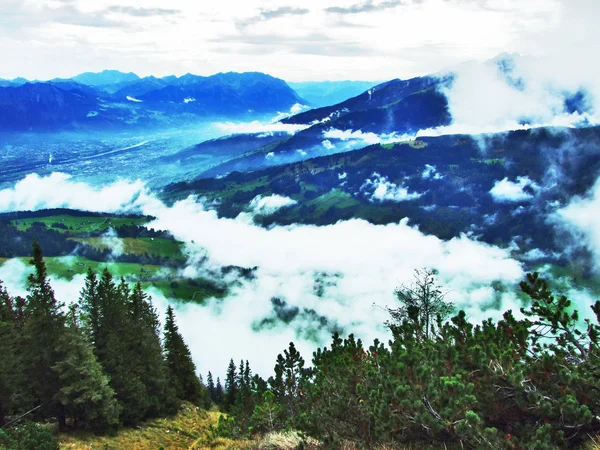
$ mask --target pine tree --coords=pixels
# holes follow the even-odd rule
[[[295,347],[294,343],[290,341],[289,349],[284,351],[284,355],[278,354],[275,370],[275,376],[269,379],[269,384],[277,400],[285,409],[288,418],[293,419],[297,411],[298,404],[301,400],[302,393],[301,384],[305,377],[304,360]]]
[[[24,326],[22,350],[29,380],[30,391],[36,406],[41,405],[41,412],[47,416],[54,415],[58,418],[60,428],[64,428],[67,423],[63,406],[55,400],[55,395],[62,385],[59,378],[52,368],[61,359],[57,348],[65,329],[65,318],[61,310],[61,306],[56,300],[48,279],[46,266],[43,260],[42,249],[35,241],[33,247],[33,256],[31,263],[36,271],[28,277],[28,294],[25,309],[26,318]]]
[[[225,396],[223,387],[219,377],[217,377],[217,380],[215,392],[215,403],[218,405],[222,405],[224,401]]]
[[[110,272],[105,268],[102,273],[97,289],[98,321],[98,328],[95,338],[94,350],[102,367],[110,380],[110,385],[115,392],[121,411],[121,421],[127,425],[134,425],[144,418],[148,412],[149,404],[146,394],[146,388],[139,374],[139,367],[136,367],[138,358],[135,335],[139,332],[136,325],[131,319],[128,309],[127,299],[123,295],[123,289],[118,291]],[[84,297],[82,301],[82,309],[85,310],[89,300]]]
[[[177,397],[182,400],[187,400],[198,405],[201,400],[201,385],[196,373],[196,369],[191,357],[190,351],[178,330],[174,317],[173,308],[169,305],[167,309],[165,326],[164,331],[164,348],[167,365],[172,386],[174,386]]]
[[[91,343],[95,345],[98,341],[101,332],[100,328],[101,320],[102,306],[100,302],[100,296],[98,290],[98,280],[94,271],[89,266],[84,287],[80,294],[79,306],[82,313],[82,319],[85,325],[85,329],[89,337]]]
[[[134,324],[135,328],[132,338],[134,353],[131,358],[136,362],[134,368],[146,389],[146,396],[149,406],[146,415],[151,418],[167,413],[174,413],[178,406],[177,398],[174,387],[169,384],[169,370],[165,361],[161,344],[158,317],[152,305],[151,300],[143,291],[140,283],[138,282],[131,293],[128,303],[128,309],[130,313],[130,321]]]
[[[19,353],[17,350],[17,337],[19,333],[16,320],[13,300],[5,289],[0,280],[0,356],[0,394],[0,428],[5,424],[5,415],[12,409],[15,392],[20,388],[19,384],[21,372],[17,365],[17,358]]]
[[[67,416],[73,419],[75,427],[91,428],[97,431],[101,431],[117,424],[119,416],[119,408],[113,389],[109,386],[109,382],[95,356],[91,346],[75,323],[71,323],[61,338],[58,344],[58,350],[62,353],[61,358],[51,369],[57,373],[61,383],[61,387],[54,398],[63,405]]]
[[[210,397],[212,401],[212,402],[217,403],[216,393],[216,389],[213,378],[212,374],[209,370],[207,378],[207,386]]]
[[[223,404],[225,411],[229,412],[236,402],[238,391],[238,379],[236,371],[236,367],[232,359],[231,359],[227,370],[225,384],[225,396]]]

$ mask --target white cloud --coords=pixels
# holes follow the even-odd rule
[[[143,101],[139,99],[129,96],[126,96],[126,99],[131,102],[140,103],[144,102]]]
[[[573,245],[578,246],[582,245],[588,248],[594,258],[595,262],[596,270],[600,270],[600,178],[591,190],[584,197],[575,197],[564,207],[558,210],[551,216],[550,220],[561,225],[573,238]]]
[[[36,174],[31,174],[15,184],[14,187],[0,190],[0,212],[70,207],[76,209],[99,211],[134,212],[139,211],[140,204],[149,200],[148,193],[144,184],[139,180],[134,182],[122,181],[100,188],[96,188],[81,182],[71,181],[70,175],[59,173],[53,173],[49,176],[41,177]]]
[[[282,208],[290,206],[295,204],[298,202],[290,198],[276,194],[265,197],[259,195],[250,202],[249,207],[254,214],[259,214],[266,215],[271,214]]]
[[[377,135],[377,134],[370,132],[364,133],[360,130],[352,131],[354,130],[342,130],[331,128],[323,132],[323,136],[328,139],[336,139],[342,141],[354,141],[358,142],[362,145],[385,144],[397,142],[408,139],[406,135],[398,135],[394,133]],[[327,146],[323,141],[323,145]]]
[[[391,183],[387,177],[382,176],[377,173],[373,173],[373,179],[367,179],[360,189],[362,191],[366,191],[370,197],[372,201],[390,201],[399,202],[413,200],[422,196],[422,193],[413,192],[409,192],[408,188],[402,184],[398,185]]]
[[[539,190],[540,186],[526,176],[524,177],[517,177],[515,183],[506,178],[500,181],[496,181],[490,192],[495,201],[502,203],[509,202],[519,202],[533,200],[533,194],[524,190],[527,188],[534,192]]]
[[[313,310],[319,315],[370,342],[374,337],[387,337],[383,324],[386,314],[371,304],[390,305],[394,302],[393,290],[401,283],[411,281],[413,268],[430,267],[438,270],[440,281],[452,292],[451,299],[460,307],[466,307],[471,318],[477,320],[500,312],[482,310],[492,295],[500,298],[500,304],[506,307],[517,305],[514,294],[491,293],[489,286],[495,279],[512,286],[524,276],[520,264],[510,257],[510,251],[476,241],[464,235],[448,241],[425,235],[406,221],[387,225],[374,225],[362,220],[350,220],[327,226],[290,225],[262,228],[243,217],[233,219],[219,218],[216,212],[191,198],[167,206],[151,195],[132,196],[129,192],[109,186],[101,190],[95,190],[63,177],[50,176],[37,179],[37,183],[11,191],[12,204],[23,204],[30,196],[25,187],[41,192],[35,204],[39,209],[51,202],[65,206],[82,207],[72,192],[78,190],[86,192],[88,205],[95,205],[109,189],[115,211],[138,209],[143,213],[157,218],[149,227],[171,231],[175,237],[185,243],[190,256],[189,269],[198,275],[223,266],[257,267],[254,279],[245,279],[232,286],[227,299],[209,301],[209,306],[190,305],[180,306],[179,321],[196,363],[203,373],[224,371],[229,358],[248,358],[255,371],[264,375],[270,374],[276,356],[293,340],[303,349],[305,358],[310,359],[310,351],[318,344],[306,339],[306,321],[302,320],[255,333],[250,325],[272,314],[271,297],[281,297],[292,307]],[[223,336],[217,349],[206,345],[205,335]],[[315,330],[317,340],[329,341],[329,330]],[[163,310],[166,302],[154,291],[158,306]],[[0,271],[0,276],[12,277],[4,265]],[[65,292],[67,302],[76,297],[74,292]],[[321,282],[321,296],[316,287]]]
[[[336,147],[330,141],[326,139],[327,140],[322,141],[322,146],[329,150],[330,150]]]
[[[435,180],[439,180],[444,178],[437,170],[436,166],[428,164],[426,164],[424,169],[422,173],[422,177],[423,179],[427,179],[431,178]]]
[[[306,129],[309,126],[296,124],[286,124],[278,122],[274,123],[270,122],[255,121],[257,120],[249,122],[224,122],[216,123],[215,126],[219,129],[228,134],[247,133],[267,133],[282,132],[292,135],[299,131]]]
[[[117,257],[121,256],[124,252],[124,244],[121,238],[119,238],[113,227],[109,227],[107,231],[101,236],[101,240],[103,244],[107,246],[111,251],[111,257]]]

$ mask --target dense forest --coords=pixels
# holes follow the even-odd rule
[[[121,425],[135,425],[148,418],[176,413],[181,400],[187,400],[207,407],[208,393],[199,380],[188,349],[178,330],[172,309],[168,308],[162,341],[157,313],[138,282],[132,289],[123,281],[115,281],[107,269],[99,276],[90,270],[78,302],[66,308],[56,298],[50,285],[40,246],[35,242],[31,261],[36,271],[28,277],[28,296],[12,298],[0,285],[0,417],[0,449],[42,448],[40,430],[30,423],[23,434],[22,419],[38,422],[57,421],[60,430],[89,429],[98,432],[105,432]],[[31,440],[33,447],[25,446],[22,441]]]
[[[434,270],[415,270],[414,283],[397,288],[397,306],[386,307],[391,338],[387,345],[377,340],[367,347],[356,337],[334,334],[330,344],[314,352],[309,365],[292,342],[276,359],[273,374],[266,380],[252,373],[249,361],[230,362],[223,382],[209,373],[205,384],[198,376],[189,351],[178,330],[172,308],[168,307],[162,340],[157,313],[139,284],[131,288],[122,280],[117,282],[106,269],[100,276],[90,270],[78,302],[66,308],[53,295],[39,245],[35,244],[32,262],[36,271],[29,276],[27,298],[12,297],[1,287],[0,293],[0,449],[58,448],[51,435],[35,423],[55,421],[62,430],[88,429],[101,433],[140,423],[146,419],[174,414],[183,400],[205,408],[216,407],[225,413],[213,431],[218,436],[244,439],[278,430],[294,429],[318,441],[323,448],[339,448],[346,442],[357,448],[374,448],[382,443],[398,449],[407,444],[445,448],[533,449],[576,448],[600,431],[600,301],[580,315],[567,297],[554,294],[548,282],[533,272],[519,285],[530,301],[521,311],[507,311],[498,323],[488,319],[476,325],[444,299],[445,291],[437,284]]]

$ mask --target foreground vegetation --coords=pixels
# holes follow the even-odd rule
[[[335,334],[329,347],[320,348],[312,356],[312,367],[308,368],[293,344],[277,359],[273,376],[268,381],[243,375],[246,365],[238,373],[232,360],[227,374],[225,396],[221,403],[230,416],[221,420],[218,430],[224,437],[249,436],[289,428],[298,429],[317,439],[327,448],[339,448],[350,442],[358,448],[373,448],[383,445],[400,448],[404,445],[415,445],[419,448],[532,449],[575,448],[586,444],[600,429],[600,301],[593,305],[583,322],[566,297],[553,295],[546,281],[531,273],[520,286],[532,303],[519,313],[508,311],[498,323],[488,320],[478,325],[470,323],[462,310],[450,318],[451,306],[443,302],[443,291],[436,285],[432,271],[418,272],[415,284],[397,290],[400,307],[391,309],[389,325],[394,337],[387,346],[378,341],[367,347],[351,335],[344,339]]]
[[[529,274],[519,287],[531,303],[519,312],[507,311],[499,322],[470,323],[462,310],[456,313],[430,270],[416,271],[414,284],[397,289],[398,307],[387,308],[392,338],[386,346],[377,340],[368,347],[352,335],[344,338],[335,333],[330,345],[314,352],[310,368],[292,343],[276,360],[273,375],[266,380],[252,373],[249,361],[230,362],[223,383],[209,372],[205,384],[198,377],[188,349],[178,331],[172,308],[168,308],[162,341],[155,310],[138,282],[132,290],[125,281],[115,282],[107,269],[99,277],[90,269],[79,302],[66,312],[54,297],[39,246],[35,245],[27,299],[12,297],[0,287],[0,449],[57,449],[58,441],[42,423],[54,422],[62,433],[60,439],[64,448],[340,448],[353,449],[430,448],[517,449],[594,448],[600,425],[600,301],[581,317],[566,296],[555,296],[546,281],[537,274]]]

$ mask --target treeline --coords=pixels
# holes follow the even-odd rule
[[[600,301],[592,306],[592,319],[581,321],[566,296],[554,296],[546,282],[536,274],[529,274],[520,287],[531,300],[530,306],[521,310],[520,319],[508,311],[498,323],[488,319],[477,325],[470,323],[462,310],[450,318],[452,306],[443,301],[443,293],[430,270],[417,273],[415,284],[397,290],[400,307],[390,309],[389,327],[394,335],[387,346],[377,340],[368,347],[351,335],[344,339],[335,334],[330,345],[314,352],[310,368],[292,343],[277,359],[273,376],[266,381],[257,376],[251,377],[247,362],[237,372],[232,360],[228,369],[226,387],[210,388],[214,400],[220,402],[229,415],[221,418],[218,431],[223,436],[249,436],[282,429],[300,430],[323,443],[328,448],[339,448],[348,441],[358,448],[371,448],[384,444],[394,448],[409,445],[422,447],[490,449],[532,449],[541,450],[576,447],[600,432]]]
[[[26,298],[13,297],[0,285],[0,426],[4,426],[26,414],[25,419],[40,421],[57,421],[61,429],[89,429],[100,432],[122,425],[134,425],[147,418],[164,416],[175,412],[183,399],[205,406],[211,404],[208,392],[197,376],[189,351],[178,330],[172,308],[168,307],[162,339],[158,317],[149,297],[143,292],[139,283],[131,289],[123,279],[116,282],[107,269],[99,277],[90,269],[78,302],[66,309],[57,300],[50,285],[40,246],[36,243],[33,248],[34,273],[28,277],[28,293]]]

